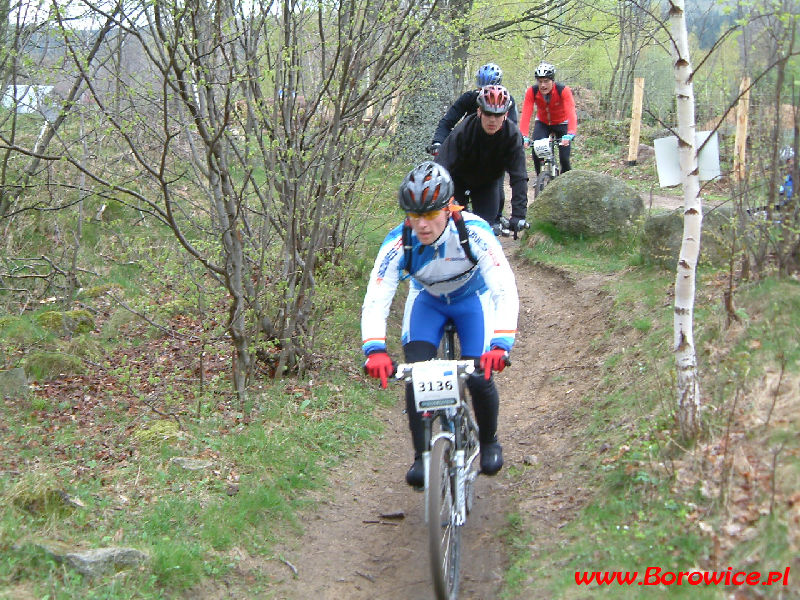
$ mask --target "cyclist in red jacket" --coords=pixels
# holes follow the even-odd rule
[[[555,83],[555,67],[548,63],[542,62],[535,71],[537,85],[529,87],[526,91],[519,125],[524,139],[525,148],[530,146],[530,140],[548,138],[551,133],[560,138],[559,157],[562,173],[570,170],[570,143],[577,131],[577,119],[574,100],[571,88],[567,85]],[[530,121],[535,109],[535,120],[533,133],[530,139],[527,137],[530,130]],[[533,153],[534,166],[538,176],[540,170],[540,159]]]

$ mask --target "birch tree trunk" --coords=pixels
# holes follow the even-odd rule
[[[698,164],[695,139],[695,108],[692,78],[693,74],[690,58],[684,7],[684,0],[671,0],[669,13],[672,36],[678,122],[678,148],[682,179],[684,202],[684,229],[675,283],[674,338],[673,350],[676,358],[677,376],[677,416],[682,435],[690,437],[698,432],[700,424],[700,391],[695,348],[693,336],[693,312],[696,277],[696,267],[699,254],[702,223],[702,212]]]

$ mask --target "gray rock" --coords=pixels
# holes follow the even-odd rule
[[[651,216],[645,221],[641,249],[643,259],[647,262],[671,269],[676,267],[683,238],[683,209],[677,209],[669,213]],[[732,213],[724,208],[719,207],[704,215],[701,236],[700,262],[722,267],[730,258],[731,222]]]
[[[536,198],[529,211],[529,218],[551,224],[559,230],[567,233],[592,237],[613,233],[621,233],[633,226],[635,220],[644,210],[643,201],[635,189],[623,181],[608,175],[582,170],[571,170],[552,181]]]
[[[145,553],[133,548],[116,547],[101,548],[67,554],[64,558],[64,562],[77,571],[85,575],[94,577],[112,573],[129,568],[133,568],[146,561],[149,557]]]
[[[0,397],[11,399],[18,399],[27,397],[30,391],[24,369],[21,366],[10,370],[0,371]]]
[[[212,460],[204,459],[197,459],[186,457],[172,457],[169,462],[181,468],[194,471],[197,470],[204,470],[210,468],[213,464]]]
[[[78,550],[62,542],[56,541],[42,541],[37,544],[46,552],[54,557],[57,561],[62,562],[77,571],[87,576],[95,577],[113,573],[122,570],[135,567],[149,559],[147,554],[137,549],[125,547],[112,547],[83,550]]]

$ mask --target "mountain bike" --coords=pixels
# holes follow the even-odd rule
[[[476,369],[476,360],[454,360],[456,349],[455,326],[447,324],[442,344],[444,358],[414,363],[397,365],[396,377],[414,385],[416,409],[422,414],[425,434],[425,450],[422,455],[425,473],[425,520],[428,529],[430,561],[435,592],[438,600],[457,600],[459,585],[461,549],[461,532],[474,503],[474,483],[478,474],[479,439],[477,426],[467,401],[466,380]]]
[[[561,170],[557,159],[559,142],[554,134],[550,134],[548,138],[537,139],[532,142],[533,148],[533,152],[540,160],[540,172],[537,177],[535,184],[535,193],[537,195],[556,177],[560,174]]]

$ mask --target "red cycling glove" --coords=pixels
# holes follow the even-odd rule
[[[486,380],[490,379],[492,371],[500,372],[506,367],[508,356],[508,352],[500,348],[493,348],[481,355],[480,362],[481,368],[483,369],[485,378]]]
[[[364,365],[364,369],[369,376],[380,379],[382,388],[387,389],[388,377],[394,373],[394,365],[389,355],[385,352],[374,352],[368,355]]]

